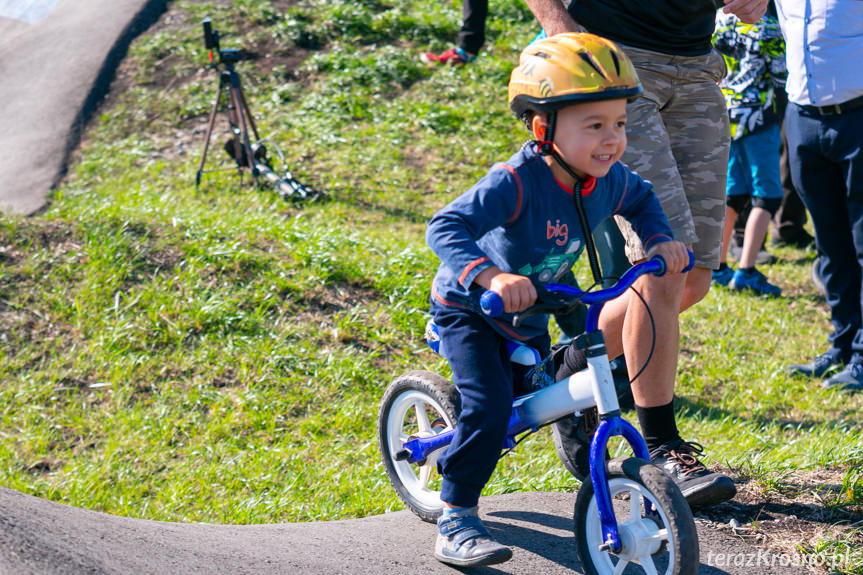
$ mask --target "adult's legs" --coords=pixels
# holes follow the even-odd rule
[[[644,177],[652,182],[677,240],[692,245],[695,256],[695,268],[687,274],[681,305],[683,311],[701,300],[710,288],[711,270],[719,265],[725,205],[725,182],[730,132],[724,99],[716,83],[725,73],[724,60],[716,52],[700,57],[669,56],[625,46],[637,70],[644,87],[643,96],[627,107],[629,144],[622,160]],[[617,218],[627,242],[627,254],[633,262],[645,256],[629,226]]]
[[[705,56],[696,58],[681,58],[681,73],[686,81],[676,88],[672,105],[667,105],[662,111],[662,118],[670,136],[672,150],[691,211],[697,236],[692,248],[696,255],[695,268],[688,274],[686,287],[681,304],[681,310],[687,309],[702,299],[710,288],[711,270],[719,265],[725,212],[726,182],[730,137],[730,131],[725,101],[717,83],[725,74],[724,59],[715,51]]]
[[[654,283],[662,289],[647,289],[644,295],[656,322],[656,337],[665,344],[655,351],[642,376],[643,381],[633,384],[633,396],[650,403],[673,395],[678,344],[677,311],[687,308],[703,298],[709,288],[712,269],[719,264],[725,205],[725,180],[730,132],[724,99],[716,84],[724,73],[724,63],[717,53],[697,58],[679,58],[625,47],[637,69],[644,88],[643,96],[627,107],[629,144],[622,160],[653,184],[676,238],[693,246],[696,267],[686,275],[670,276]],[[601,318],[609,330],[621,329],[629,372],[636,373],[646,361],[651,338],[650,319],[640,300],[630,304],[631,294],[626,294],[621,300],[608,305]],[[627,253],[631,260],[643,259],[646,255],[629,226],[617,219],[627,240]],[[646,336],[647,342],[636,342]],[[675,303],[673,310],[666,307]]]
[[[820,270],[830,307],[833,330],[828,340],[835,349],[863,352],[863,336],[861,332],[861,267],[863,263],[863,152],[859,136],[863,128],[863,108],[846,115],[818,117],[809,115],[798,106],[791,104],[786,112],[786,131],[792,179],[812,218],[819,253]]]
[[[644,366],[642,374],[632,385],[638,418],[651,451],[651,460],[669,473],[692,505],[717,503],[732,497],[737,490],[729,477],[706,470],[695,457],[701,453],[700,446],[681,440],[675,423],[673,401],[679,341],[678,313],[701,300],[709,289],[712,269],[719,265],[725,206],[725,184],[730,132],[724,99],[716,84],[726,71],[723,58],[714,52],[703,57],[678,57],[625,48],[632,59],[644,87],[642,98],[627,107],[629,146],[622,160],[653,184],[677,240],[690,244],[695,254],[695,268],[686,275],[677,274],[660,278],[643,278],[638,283],[650,311],[629,292],[605,309],[599,321],[616,330],[623,312],[621,331],[629,373],[636,373]],[[631,261],[645,257],[643,248],[623,228]],[[660,344],[649,354],[654,337]],[[655,335],[651,327],[651,318],[655,325]]]
[[[477,55],[485,41],[485,27],[488,11],[488,0],[463,0],[463,21],[461,29],[458,35],[457,44],[461,49],[471,55]]]
[[[812,238],[804,227],[807,220],[806,208],[795,188],[792,179],[785,128],[784,120],[781,129],[780,175],[783,194],[781,205],[772,219],[776,234],[775,243],[786,243],[794,245],[806,245],[811,242]]]

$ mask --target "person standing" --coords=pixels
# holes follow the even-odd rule
[[[770,283],[756,267],[756,257],[765,239],[769,222],[781,205],[783,196],[780,171],[781,128],[782,113],[775,94],[784,89],[786,72],[784,43],[775,14],[766,14],[754,25],[742,23],[734,14],[717,13],[714,46],[725,59],[730,74],[720,82],[728,108],[732,138],[727,178],[726,215],[723,246],[728,246],[738,216],[751,201],[751,209],[747,215],[743,244],[739,259],[739,270],[733,271],[726,263],[727,251],[723,247],[719,269],[712,271],[713,282],[738,291],[749,290],[759,294],[778,296],[782,289]]]
[[[686,275],[668,276],[648,287],[636,284],[651,309],[684,310],[701,300],[709,290],[712,270],[719,265],[724,216],[725,185],[730,133],[724,98],[717,84],[726,73],[723,58],[711,46],[717,6],[710,0],[668,0],[660,2],[633,0],[576,0],[565,7],[561,0],[527,0],[528,5],[549,37],[562,32],[588,31],[615,40],[630,58],[644,87],[644,95],[627,106],[629,145],[622,161],[652,183],[672,227],[674,238],[692,246],[696,267]],[[656,325],[656,338],[676,351],[665,360],[627,349],[626,362],[630,374],[645,368],[632,386],[637,415],[653,460],[678,481],[708,472],[695,456],[703,453],[699,444],[682,440],[676,426],[673,397],[679,339],[678,314],[664,313]],[[610,328],[623,330],[625,341],[651,336],[649,309],[629,293],[605,306]],[[587,449],[579,418],[567,418],[553,426],[558,454],[567,469],[577,468],[580,452]],[[692,497],[686,498],[692,504],[714,504],[728,499],[736,493],[730,478],[716,474]],[[723,7],[745,22],[755,23],[765,14],[767,0],[732,0]],[[644,259],[645,251],[630,227],[618,220],[627,242],[627,255],[632,262]]]
[[[843,0],[776,0],[779,22],[786,40],[788,79],[786,87],[789,103],[786,113],[786,135],[793,183],[810,214],[815,231],[820,276],[823,281],[833,329],[828,338],[830,348],[807,363],[789,365],[788,372],[819,379],[829,376],[822,382],[823,387],[850,390],[863,390],[863,319],[860,314],[863,289],[863,136],[863,80],[859,64],[863,59],[863,2]]]

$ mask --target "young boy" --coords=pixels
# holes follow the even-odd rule
[[[449,362],[462,402],[456,436],[437,464],[443,478],[441,496],[444,504],[434,556],[443,562],[463,567],[498,563],[510,559],[512,550],[494,541],[477,516],[479,494],[494,470],[503,444],[513,397],[513,370],[506,351],[506,340],[522,341],[548,355],[550,344],[546,316],[529,316],[517,329],[511,325],[512,315],[531,306],[537,297],[533,282],[552,283],[569,271],[583,249],[584,241],[573,196],[580,193],[590,227],[617,213],[631,221],[649,254],[664,256],[670,275],[680,272],[689,261],[684,244],[673,241],[668,222],[650,185],[618,161],[625,149],[626,103],[642,91],[630,59],[611,42],[593,35],[572,33],[539,40],[524,50],[509,83],[509,105],[538,139],[503,163],[495,165],[484,178],[434,216],[427,227],[427,242],[442,261],[432,286],[431,310],[441,338],[441,351]],[[493,319],[481,314],[478,297],[488,288],[503,297],[505,316]],[[610,353],[622,350],[620,329],[607,335]]]
[[[742,23],[734,14],[726,14],[720,10],[717,14],[713,45],[725,58],[730,74],[719,83],[726,99],[731,127],[731,138],[727,184],[726,218],[720,267],[711,274],[714,284],[725,285],[736,291],[750,290],[767,296],[779,296],[782,290],[768,281],[756,268],[756,258],[766,235],[769,222],[781,205],[783,193],[780,172],[781,125],[782,117],[777,100],[777,93],[783,91],[786,75],[784,43],[777,19],[768,11],[756,25]],[[727,247],[738,215],[750,200],[753,206],[746,222],[743,245],[736,272],[727,266]]]

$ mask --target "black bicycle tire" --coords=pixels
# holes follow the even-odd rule
[[[378,444],[384,468],[390,483],[399,498],[407,508],[423,520],[429,522],[435,522],[441,513],[441,508],[424,505],[412,495],[402,482],[395,467],[395,455],[391,452],[389,439],[387,435],[387,423],[394,404],[403,393],[416,391],[427,395],[439,405],[453,424],[457,421],[461,408],[459,391],[446,379],[432,372],[415,370],[397,377],[386,390],[380,404],[377,421]]]
[[[640,484],[650,493],[657,505],[662,508],[669,520],[668,530],[669,536],[675,539],[672,575],[696,575],[699,567],[699,553],[697,532],[691,510],[685,499],[671,477],[659,468],[642,459],[631,457],[611,459],[607,466],[609,480],[620,477],[629,479]],[[592,483],[589,478],[582,486],[577,495],[573,518],[573,525],[578,555],[586,575],[605,575],[598,571],[591,558],[585,525],[589,506],[595,494]]]

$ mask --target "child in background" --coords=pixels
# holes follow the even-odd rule
[[[435,557],[442,562],[462,567],[493,564],[508,560],[513,551],[493,540],[478,517],[479,495],[495,469],[504,441],[513,398],[514,376],[506,345],[507,339],[523,342],[548,356],[550,345],[546,315],[529,316],[516,328],[511,325],[513,314],[531,307],[537,296],[533,282],[552,283],[571,270],[585,244],[573,197],[581,193],[588,220],[593,227],[614,213],[630,219],[649,253],[664,256],[669,274],[679,273],[689,261],[685,245],[674,241],[666,218],[651,186],[618,161],[625,149],[626,103],[642,91],[630,59],[609,41],[590,34],[563,34],[533,43],[525,49],[509,83],[509,104],[538,140],[522,148],[506,162],[494,166],[477,184],[437,213],[428,224],[426,242],[442,261],[432,285],[431,311],[440,336],[440,350],[452,367],[453,381],[461,393],[461,411],[453,441],[438,461],[444,510],[439,520]],[[497,292],[503,300],[505,314],[498,319],[482,315],[478,300],[485,289]],[[606,334],[609,350],[622,347],[620,331]],[[652,276],[646,281],[662,281]]]
[[[712,273],[712,281],[737,291],[748,290],[768,296],[779,296],[782,290],[768,281],[756,268],[756,258],[765,238],[770,220],[781,204],[783,194],[780,173],[781,124],[782,118],[777,102],[777,93],[783,90],[786,76],[784,43],[776,17],[769,10],[757,24],[745,24],[734,15],[718,11],[713,41],[715,47],[725,58],[729,74],[719,83],[726,98],[731,128],[731,142],[728,167],[726,216],[720,267]],[[727,248],[738,213],[744,209],[751,198],[752,206],[746,225],[737,271],[732,271],[727,264]]]

